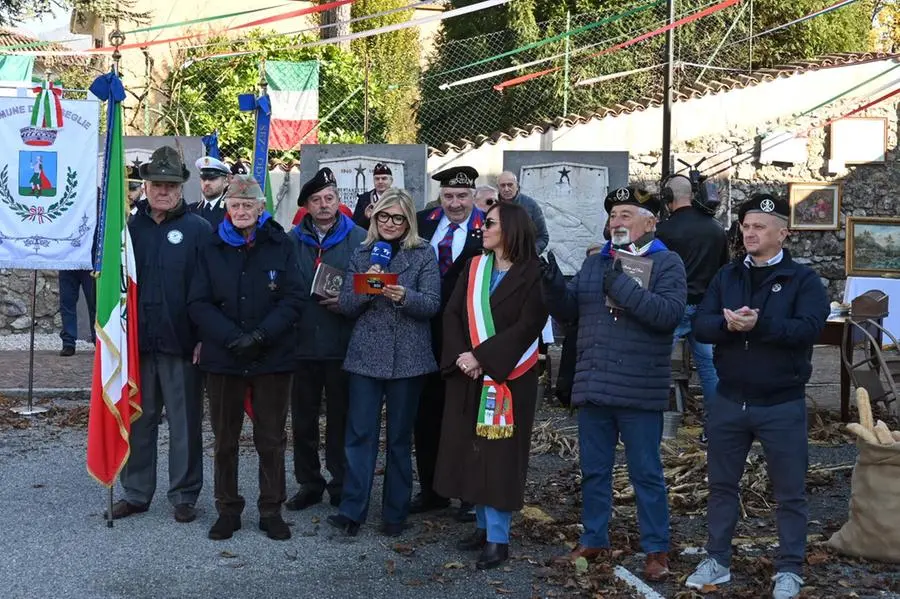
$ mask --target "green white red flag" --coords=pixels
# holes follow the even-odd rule
[[[125,174],[121,102],[124,98],[124,90],[117,75],[109,74],[98,78],[90,90],[97,96],[109,102],[104,191],[100,208],[97,265],[98,271],[95,332],[96,342],[88,432],[87,469],[93,477],[106,486],[112,486],[130,454],[130,425],[141,415],[141,404],[138,350],[136,269],[132,243],[127,226]]]
[[[265,66],[268,95],[270,99],[272,110],[269,137],[269,150],[288,150],[295,149],[302,143],[317,143],[317,129],[319,118],[319,62],[314,60],[302,62],[266,61]]]

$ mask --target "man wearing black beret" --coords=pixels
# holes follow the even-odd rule
[[[610,548],[609,523],[612,513],[612,473],[618,439],[623,440],[630,479],[635,491],[641,548],[646,555],[644,577],[656,582],[669,575],[668,556],[670,541],[668,504],[660,450],[664,411],[669,408],[670,362],[673,334],[684,313],[687,287],[682,259],[654,236],[660,203],[656,196],[632,186],[611,190],[603,203],[609,215],[610,239],[599,252],[587,257],[580,270],[568,284],[557,267],[552,251],[543,262],[543,291],[552,316],[562,322],[578,322],[578,350],[570,405],[577,407],[581,457],[584,531],[579,545],[564,559],[596,559],[608,555]],[[627,255],[645,266],[646,280],[640,283],[624,272],[620,258]]]
[[[697,589],[729,583],[733,533],[739,516],[739,485],[753,440],[761,442],[777,504],[776,516],[779,538],[773,594],[774,599],[790,599],[799,596],[807,533],[807,505],[804,481],[808,464],[808,441],[805,387],[812,370],[812,350],[823,329],[829,310],[827,295],[817,272],[793,261],[789,251],[783,245],[788,235],[789,204],[781,198],[762,193],[754,195],[739,208],[739,220],[746,254],[723,267],[712,280],[697,313],[693,328],[699,341],[716,345],[714,360],[719,379],[717,399],[708,418],[708,555],[685,582],[688,587]]]
[[[378,200],[393,184],[393,178],[391,169],[386,165],[382,163],[377,163],[373,170],[373,179],[374,189],[358,195],[357,203],[354,210],[353,216],[353,220],[356,224],[364,229],[368,230],[370,223],[370,217],[373,209]]]

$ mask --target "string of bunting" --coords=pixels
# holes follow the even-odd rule
[[[677,20],[672,23],[643,34],[625,42],[620,43],[595,53],[590,54],[580,58],[584,60],[594,58],[615,52],[664,33],[668,31],[716,13],[739,3],[744,0],[724,0],[719,3]],[[509,79],[492,87],[498,91],[514,86],[548,75],[563,69],[562,65],[511,79]]]

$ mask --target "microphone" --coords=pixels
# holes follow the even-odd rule
[[[392,257],[392,249],[389,243],[383,241],[379,241],[374,244],[371,253],[371,265],[378,265],[382,270],[386,269],[390,262]]]

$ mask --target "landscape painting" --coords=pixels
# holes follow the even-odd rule
[[[883,276],[900,275],[900,218],[848,217],[847,222],[846,249],[846,271],[848,276]]]

